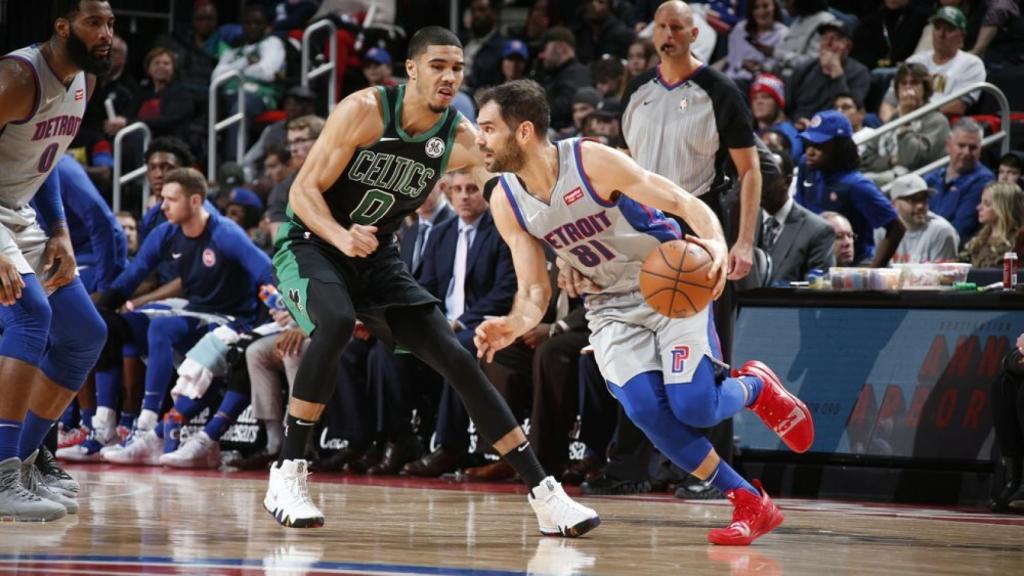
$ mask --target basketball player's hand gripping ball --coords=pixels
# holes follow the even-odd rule
[[[721,294],[725,280],[723,272],[727,252],[723,242],[687,236],[685,240],[677,240],[661,244],[650,253],[642,266],[639,279],[640,290],[648,304],[659,313],[672,318],[690,317],[699,313]]]

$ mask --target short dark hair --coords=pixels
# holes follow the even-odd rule
[[[462,49],[463,45],[457,36],[451,31],[439,26],[427,26],[417,31],[409,41],[407,53],[409,59],[414,59],[423,53],[431,46],[453,46]]]
[[[189,167],[177,168],[168,171],[164,176],[164,185],[171,183],[175,183],[180,184],[188,196],[201,195],[205,199],[208,193],[208,186],[205,177],[196,169]]]
[[[291,157],[289,149],[280,148],[275,146],[276,147],[269,147],[266,151],[264,157],[265,159],[272,155],[277,156],[280,161],[285,164],[289,162]]]
[[[70,20],[80,11],[82,2],[91,0],[52,0],[52,13],[53,19],[62,18]],[[105,2],[108,0],[92,0]]]
[[[486,89],[479,93],[477,97],[478,108],[482,108],[486,104],[493,101],[499,106],[502,118],[509,127],[514,130],[521,122],[531,122],[537,134],[545,137],[550,123],[550,110],[544,89],[536,81],[527,79],[519,79]]]
[[[175,156],[183,167],[193,166],[195,162],[194,157],[188,145],[183,141],[176,137],[160,137],[152,140],[144,153],[146,163],[154,153],[161,152],[166,152]]]
[[[841,98],[848,98],[852,100],[857,110],[865,110],[865,106],[862,100],[850,92],[840,92],[834,97],[832,101],[833,105]]]
[[[609,55],[605,55],[592,63],[592,79],[595,84],[599,82],[620,81],[624,78],[625,70],[625,66],[619,58]]]

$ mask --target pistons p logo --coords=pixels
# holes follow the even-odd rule
[[[682,372],[685,368],[686,362],[689,358],[690,352],[689,346],[685,345],[676,345],[671,349],[672,367],[672,373],[677,374]]]

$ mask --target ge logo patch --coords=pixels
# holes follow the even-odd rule
[[[676,345],[671,349],[672,365],[672,373],[677,374],[684,371],[686,362],[689,358],[690,352],[689,346],[685,345]]]
[[[213,267],[216,263],[216,257],[215,252],[211,249],[208,248],[203,251],[202,255],[202,259],[203,263],[206,267]]]
[[[432,158],[439,158],[444,154],[446,146],[443,140],[438,137],[434,137],[427,141],[425,148],[425,153]]]

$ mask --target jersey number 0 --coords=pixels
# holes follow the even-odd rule
[[[352,222],[359,224],[368,226],[373,225],[383,217],[395,203],[395,197],[390,193],[376,189],[370,189],[364,195],[362,199],[350,215]]]

